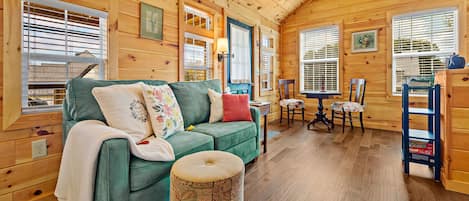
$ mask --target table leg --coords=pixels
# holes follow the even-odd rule
[[[323,103],[323,98],[319,97],[318,100],[318,112],[316,114],[316,118],[312,120],[308,123],[308,129],[310,129],[310,126],[316,124],[317,122],[321,122],[325,124],[329,130],[331,129],[330,126],[330,122],[327,118],[326,114],[323,112],[324,108]]]
[[[267,137],[268,132],[267,127],[267,115],[264,115],[264,137],[263,144],[264,146],[263,153],[266,153],[267,151],[267,141],[268,135]]]
[[[316,112],[316,118],[310,121],[307,126],[308,129],[312,129],[310,127],[318,122],[321,121],[321,116],[323,109],[322,97],[321,99],[319,96],[318,101],[318,112]]]

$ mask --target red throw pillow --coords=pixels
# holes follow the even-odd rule
[[[249,96],[246,94],[238,95],[228,94],[224,94],[222,95],[223,103],[223,110],[224,114],[223,119],[224,122],[237,121],[252,121],[250,110],[249,101]]]

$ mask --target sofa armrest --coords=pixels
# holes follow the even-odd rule
[[[251,116],[253,121],[256,125],[257,131],[256,144],[256,148],[259,155],[260,153],[260,144],[261,126],[261,117],[259,109],[255,107],[250,107]]]
[[[117,200],[121,201],[129,200],[130,192],[129,170],[130,166],[130,148],[127,139],[111,139],[105,141],[102,145],[100,150],[96,172],[94,199],[96,201],[112,201]]]

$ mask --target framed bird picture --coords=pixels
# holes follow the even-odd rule
[[[163,40],[163,9],[141,2],[140,9],[140,37],[143,38],[158,40]]]
[[[378,51],[378,45],[377,30],[371,30],[367,31],[357,32],[352,33],[352,51],[353,53],[362,52],[369,52]]]

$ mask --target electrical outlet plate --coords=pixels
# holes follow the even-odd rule
[[[47,156],[47,144],[46,139],[41,139],[32,142],[32,157],[33,159]]]

